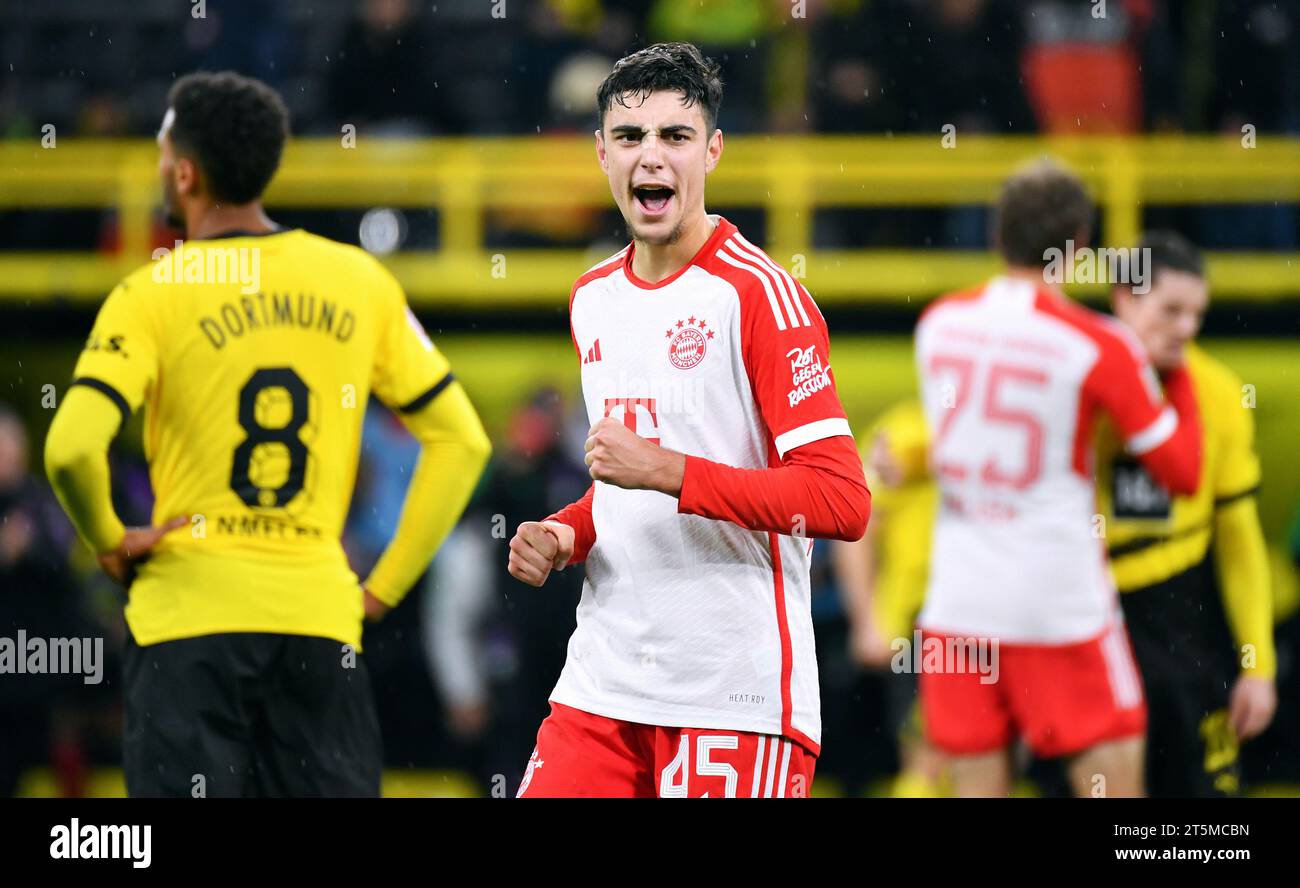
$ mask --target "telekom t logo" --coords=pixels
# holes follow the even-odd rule
[[[652,398],[640,397],[636,398],[605,398],[604,413],[605,417],[619,418],[614,411],[621,409],[622,413],[621,419],[626,427],[652,443],[659,444],[656,399]],[[647,422],[639,431],[638,426],[638,411],[647,418]],[[649,437],[652,433],[656,437]]]

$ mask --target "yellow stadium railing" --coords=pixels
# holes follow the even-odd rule
[[[813,214],[823,208],[945,207],[990,204],[1003,177],[1026,160],[1050,154],[1084,177],[1101,208],[1100,244],[1131,245],[1139,231],[1143,205],[1300,203],[1300,141],[1262,137],[1253,148],[1223,137],[1080,138],[1068,140],[958,136],[955,146],[944,148],[939,137],[744,137],[728,139],[723,161],[708,183],[710,206],[758,209],[765,214],[768,252],[803,274],[822,304],[905,303],[976,282],[999,267],[990,253],[950,250],[814,249]],[[333,139],[304,139],[293,142],[267,195],[268,207],[340,209],[384,206],[437,210],[440,228],[439,250],[400,252],[384,258],[418,306],[480,305],[485,308],[562,305],[575,276],[601,257],[580,250],[544,248],[489,250],[483,240],[492,213],[544,214],[610,206],[609,187],[597,166],[590,137],[403,140],[366,139],[363,133],[350,149]],[[148,259],[153,215],[158,197],[156,145],[149,141],[64,141],[49,149],[33,141],[0,143],[0,212],[18,209],[100,208],[117,212],[122,247],[116,254],[0,251],[0,299],[41,301],[57,297],[93,304],[125,273]],[[1268,303],[1300,294],[1300,253],[1210,253],[1207,267],[1216,297]],[[1082,293],[1102,291],[1095,285],[1075,288]]]

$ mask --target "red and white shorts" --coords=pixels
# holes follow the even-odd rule
[[[991,683],[976,671],[948,672],[922,670],[918,681],[926,735],[937,748],[954,755],[981,754],[1009,746],[1018,735],[1042,758],[1074,755],[1102,742],[1145,733],[1147,714],[1141,679],[1124,624],[1117,622],[1095,639],[1064,645],[999,645],[997,680]],[[947,642],[948,635],[924,631],[923,640],[934,638]]]
[[[817,759],[800,745],[782,737],[736,731],[655,726],[602,717],[552,701],[550,716],[543,721],[518,794],[519,797],[807,797]]]

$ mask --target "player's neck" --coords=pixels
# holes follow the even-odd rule
[[[668,244],[649,244],[638,239],[635,243],[632,262],[632,271],[638,278],[649,283],[656,283],[674,274],[694,258],[712,234],[717,224],[701,210],[692,221],[683,226],[682,234],[675,242]]]
[[[1010,279],[1024,281],[1032,284],[1037,288],[1046,289],[1063,296],[1063,291],[1056,285],[1047,281],[1042,268],[1010,265],[1004,272],[1004,276]]]
[[[189,239],[200,239],[211,238],[234,232],[247,232],[253,234],[262,234],[277,230],[277,225],[266,215],[260,202],[238,205],[209,205],[196,209],[186,217],[186,234]]]

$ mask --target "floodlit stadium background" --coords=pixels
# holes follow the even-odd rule
[[[578,367],[566,325],[567,292],[576,275],[623,244],[624,233],[592,151],[594,89],[616,58],[650,42],[688,39],[722,62],[727,89],[720,122],[728,141],[707,202],[804,279],[830,322],[839,392],[857,429],[915,391],[909,330],[927,299],[986,278],[999,267],[987,247],[988,206],[1001,179],[1021,161],[1049,152],[1083,175],[1099,205],[1097,244],[1127,247],[1145,227],[1177,228],[1207,251],[1213,303],[1202,342],[1256,391],[1261,517],[1273,554],[1281,704],[1272,730],[1243,749],[1248,793],[1300,792],[1299,538],[1300,460],[1300,3],[1243,0],[1001,2],[987,0],[440,0],[436,3],[220,0],[70,0],[56,4],[6,4],[0,13],[0,396],[26,426],[27,454],[0,448],[0,635],[40,624],[48,636],[104,636],[109,657],[103,686],[0,674],[0,795],[121,794],[116,650],[122,644],[121,593],[99,574],[54,505],[39,468],[43,436],[99,302],[119,278],[176,237],[160,222],[153,139],[172,78],[189,70],[234,68],[277,86],[293,113],[295,139],[266,200],[272,217],[382,254],[481,411],[498,451],[454,551],[366,641],[387,749],[385,792],[392,795],[482,795],[518,782],[563,655],[580,580],[573,569],[536,591],[509,580],[504,569],[508,530],[576,497],[586,487],[579,453],[587,423],[576,414]],[[826,736],[814,794],[888,795],[898,764],[894,738],[882,728],[887,677],[858,669],[847,656],[845,621],[821,547],[815,604]],[[390,418],[372,414],[347,546],[359,570],[372,562],[396,518],[410,446]],[[150,499],[136,416],[115,450],[116,501],[129,524],[147,521]],[[1066,288],[1096,306],[1105,306],[1105,285]],[[1049,793],[1051,786],[1027,781],[1023,793]]]

